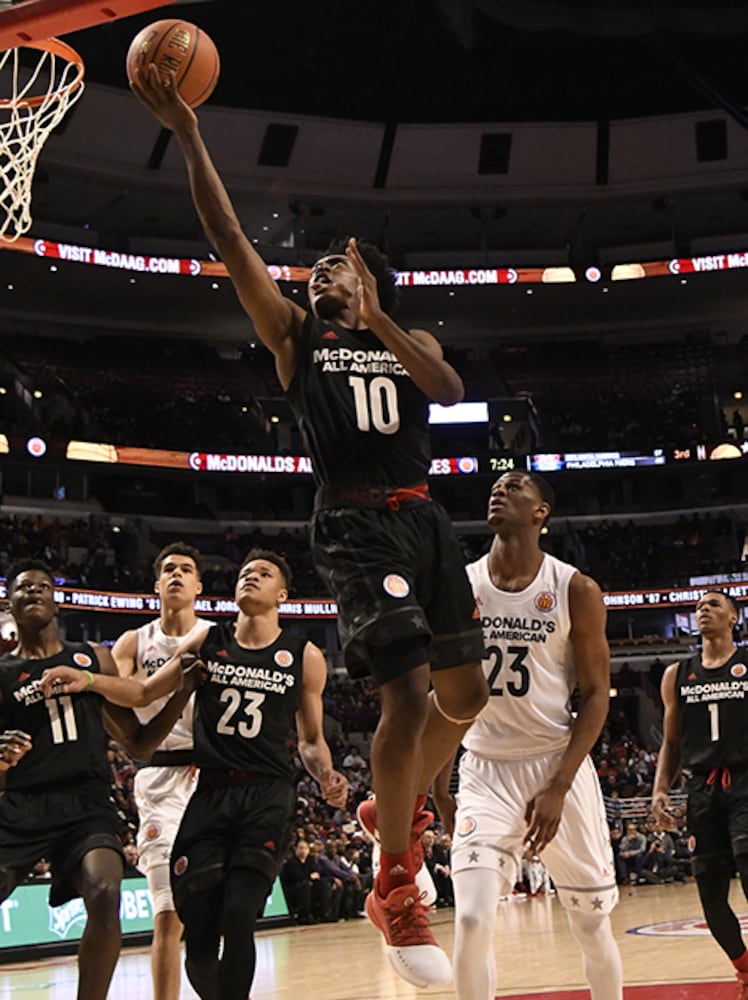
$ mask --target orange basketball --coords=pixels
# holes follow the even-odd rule
[[[169,70],[175,71],[178,91],[187,104],[194,108],[203,103],[212,93],[217,83],[220,71],[220,58],[214,42],[206,33],[190,22],[176,19],[166,19],[152,23],[140,31],[134,38],[128,50],[126,62],[128,80],[132,79],[133,71],[136,67],[142,71],[151,63],[155,63],[164,78]]]

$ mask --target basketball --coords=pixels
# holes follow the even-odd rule
[[[178,93],[190,107],[195,108],[207,100],[215,88],[220,72],[220,59],[216,46],[208,35],[194,24],[179,19],[166,19],[152,23],[141,30],[133,39],[127,54],[126,64],[128,80],[132,79],[134,68],[142,71],[151,63],[155,64],[164,79],[168,71],[175,71]]]

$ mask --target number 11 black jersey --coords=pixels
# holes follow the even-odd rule
[[[9,791],[50,785],[79,784],[96,778],[111,786],[112,778],[107,756],[107,740],[102,721],[102,698],[91,692],[45,698],[38,684],[44,671],[55,666],[66,666],[99,673],[99,664],[94,650],[88,644],[63,642],[63,651],[45,659],[24,659],[9,653],[0,659],[0,714],[6,729],[20,729],[32,736],[32,749],[24,755],[17,765],[6,772],[6,786]]]

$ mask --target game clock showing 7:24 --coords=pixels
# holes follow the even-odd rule
[[[528,456],[516,453],[504,452],[496,452],[489,455],[487,472],[497,474],[514,471],[527,471]]]

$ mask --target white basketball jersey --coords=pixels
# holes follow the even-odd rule
[[[206,626],[212,627],[212,623],[206,620],[198,619],[194,627],[184,636],[171,636],[164,633],[158,618],[137,629],[137,646],[134,677],[142,681],[152,675],[172,657],[179,647],[187,638]],[[194,694],[185,706],[182,713],[169,734],[157,749],[161,752],[193,748],[193,728]],[[133,709],[142,724],[146,724],[161,711],[170,696],[165,696],[144,707]]]
[[[568,743],[571,721],[570,696],[576,684],[576,674],[570,635],[571,625],[568,596],[569,582],[576,568],[546,554],[535,578],[525,590],[516,593],[498,590],[490,580],[487,555],[466,566],[481,619],[487,656],[482,665],[490,687],[490,700],[461,741],[469,750],[484,757],[505,758],[547,753]]]

